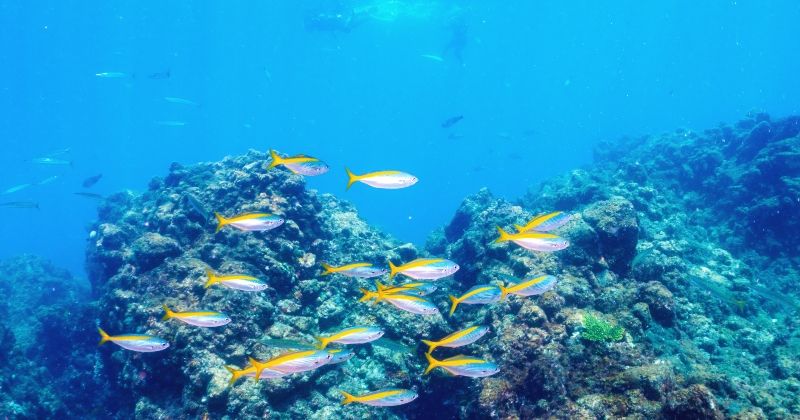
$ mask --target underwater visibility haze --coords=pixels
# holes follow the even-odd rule
[[[0,130],[2,142],[0,189],[0,291],[0,417],[5,418],[444,418],[606,418],[723,419],[800,418],[800,289],[800,54],[800,3],[792,1],[636,2],[337,1],[133,2],[122,3],[0,2]]]

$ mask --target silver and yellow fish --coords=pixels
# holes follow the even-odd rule
[[[234,275],[226,275],[222,276],[218,275],[208,268],[206,272],[208,278],[203,287],[208,288],[215,284],[219,284],[227,288],[232,289],[251,292],[260,291],[265,289],[269,286],[258,278],[246,275],[242,275],[238,274]]]
[[[265,213],[250,213],[238,215],[230,218],[226,218],[220,214],[215,212],[215,216],[218,222],[216,233],[226,226],[230,226],[242,231],[267,231],[278,227],[284,223],[284,219],[276,215]]]
[[[391,261],[389,262],[390,270],[390,279],[399,274],[418,280],[436,280],[453,274],[460,269],[457,263],[441,258],[421,258],[399,266],[395,266]]]
[[[293,173],[308,176],[315,176],[323,174],[329,171],[329,166],[319,159],[303,155],[298,155],[284,158],[279,156],[274,150],[270,150],[272,161],[267,169],[271,169],[277,166],[282,165],[288,169]]]
[[[372,187],[382,189],[399,189],[409,187],[417,183],[418,179],[414,176],[404,172],[391,170],[387,171],[380,171],[368,173],[361,175],[357,175],[346,168],[348,179],[347,190],[356,182],[361,182]]]
[[[499,301],[501,297],[501,291],[499,287],[492,285],[476,285],[459,297],[451,295],[449,297],[451,304],[450,315],[453,315],[458,305],[462,303],[465,304],[490,304]]]
[[[499,372],[499,368],[495,363],[471,356],[460,355],[441,360],[437,360],[429,353],[424,353],[429,365],[423,374],[427,374],[433,369],[439,367],[456,376],[464,376],[476,378],[490,376]]]
[[[321,264],[325,270],[322,274],[324,276],[334,274],[340,274],[347,277],[370,278],[380,276],[386,274],[388,270],[374,267],[371,263],[363,263],[356,263],[335,267],[325,263]]]
[[[549,275],[542,275],[526,280],[517,280],[512,278],[507,287],[502,285],[499,287],[501,292],[501,300],[505,298],[508,294],[512,294],[522,296],[530,296],[542,294],[552,289],[556,286],[557,281],[556,277]]]
[[[259,361],[253,358],[248,359],[256,371],[255,377],[256,381],[264,369],[269,369],[287,373],[297,373],[312,370],[320,367],[330,362],[333,357],[331,353],[325,350],[302,350],[300,351],[290,352],[282,354],[265,361]]]
[[[340,393],[345,397],[341,405],[347,405],[353,403],[359,403],[372,406],[381,407],[395,406],[405,404],[415,400],[418,396],[416,392],[405,389],[386,389],[375,391],[356,396],[340,390]]]
[[[528,232],[532,231],[541,232],[549,232],[558,228],[564,225],[570,221],[572,217],[570,214],[559,211],[550,213],[539,215],[531,219],[525,226],[514,225],[518,232]]]
[[[497,228],[500,236],[495,242],[496,243],[511,241],[520,246],[529,250],[545,252],[552,252],[564,249],[569,246],[569,242],[565,239],[552,234],[537,232],[523,232],[512,234],[508,233],[498,226]]]
[[[372,326],[354,326],[356,327],[347,328],[326,336],[317,337],[317,339],[320,343],[319,349],[325,349],[329,343],[348,344],[361,344],[370,342],[378,339],[385,333],[382,329]]]
[[[489,328],[485,326],[471,326],[469,327],[452,333],[437,341],[422,340],[423,343],[429,346],[427,353],[431,353],[438,347],[442,347],[455,348],[465,346],[476,341],[485,335],[489,330]]]
[[[103,329],[98,327],[98,330],[101,337],[99,344],[100,345],[110,341],[125,349],[138,352],[154,352],[163,350],[169,347],[169,343],[165,340],[161,338],[149,335],[135,334],[127,334],[112,336],[106,333]]]
[[[162,320],[176,319],[190,325],[205,327],[216,327],[223,326],[231,322],[231,318],[224,314],[219,312],[209,311],[179,312],[173,312],[165,303],[163,306],[165,313]]]

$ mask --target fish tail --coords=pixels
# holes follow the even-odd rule
[[[255,373],[254,380],[257,382],[261,374],[265,368],[265,364],[262,363],[252,357],[249,357],[249,361],[251,365],[255,368]]]
[[[356,402],[356,397],[344,391],[338,391],[343,395],[344,399],[341,403],[343,405],[347,405]]]
[[[101,339],[98,345],[98,346],[103,344],[111,339],[110,337],[102,328],[98,327],[98,331],[101,337]]]
[[[501,291],[501,294],[500,301],[504,301],[509,293],[509,289],[503,286],[505,285],[501,284],[498,286]]]
[[[329,343],[330,342],[328,338],[322,337],[316,337],[316,338],[320,343],[321,344],[317,347],[321,350],[325,349]]]
[[[233,366],[227,365],[226,364],[225,369],[229,371],[232,375],[231,379],[229,381],[229,386],[232,386],[243,374],[244,370],[240,370]]]
[[[215,273],[210,269],[206,269],[206,274],[208,278],[204,285],[204,288],[208,288],[219,281]]]
[[[393,279],[393,278],[399,271],[398,267],[394,265],[391,261],[389,261],[390,273],[389,279]]]
[[[503,230],[500,226],[497,226],[497,229],[500,236],[499,238],[495,240],[495,243],[498,243],[508,241],[511,239],[511,235],[507,232]]]
[[[271,169],[283,163],[283,159],[279,156],[275,150],[271,149],[270,151],[270,155],[272,159],[271,163],[270,164],[267,169]]]
[[[386,290],[386,286],[379,282],[381,281],[376,280],[375,283],[377,292],[380,293]]]
[[[365,302],[371,299],[372,297],[373,292],[363,288],[358,289],[363,293],[363,295],[359,300],[359,302]]]
[[[165,312],[165,314],[162,318],[162,321],[168,320],[174,316],[174,312],[165,304],[162,304],[162,306]]]
[[[349,170],[349,168],[345,168],[346,172],[348,176],[348,183],[346,189],[349,190],[353,183],[357,182],[360,178],[360,177]]]
[[[426,353],[428,354],[432,353],[434,349],[438,347],[438,343],[437,343],[433,341],[425,340],[420,340],[426,345],[430,347]]]
[[[330,275],[334,273],[335,273],[334,269],[335,268],[330,265],[326,263],[322,262],[324,263],[321,263],[322,267],[326,270],[320,275],[325,276]]]
[[[460,302],[459,299],[452,295],[449,295],[449,298],[451,301],[452,302],[449,314],[451,316],[453,315],[457,307]]]
[[[214,212],[215,216],[218,223],[215,233],[219,232],[224,226],[228,224],[228,221],[225,219],[226,218],[217,212]]]
[[[423,374],[427,375],[430,371],[439,366],[439,362],[440,361],[436,360],[429,352],[424,354],[429,364]]]

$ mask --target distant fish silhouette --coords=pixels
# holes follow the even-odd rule
[[[99,72],[101,73],[97,73],[94,75],[100,78],[124,78],[129,77],[129,74],[122,72]]]
[[[11,187],[7,189],[0,193],[0,195],[10,194],[16,192],[20,191],[27,188],[31,186],[31,184],[27,183],[23,184],[22,184]]]
[[[451,127],[463,119],[463,115],[459,115],[448,118],[440,124],[442,128],[447,128]]]
[[[31,201],[13,201],[9,202],[0,202],[0,207],[8,208],[31,209],[39,209],[39,203]]]
[[[178,97],[164,97],[163,99],[168,102],[176,104],[195,106],[196,106],[200,105],[198,103],[191,100]]]
[[[161,126],[176,127],[181,127],[186,125],[186,122],[182,121],[176,121],[169,120],[165,121],[155,121],[154,123]]]
[[[45,185],[50,183],[58,179],[59,177],[59,175],[54,175],[40,181],[35,184],[38,185]]]
[[[440,56],[432,54],[422,54],[421,57],[424,58],[429,59],[433,61],[439,62],[443,62],[445,60]]]
[[[85,188],[89,188],[93,186],[101,179],[103,175],[102,174],[98,174],[87,178],[83,181],[82,186]]]
[[[165,70],[167,71],[151,73],[147,77],[154,80],[169,79],[171,77],[171,73],[170,69]]]
[[[73,194],[78,195],[87,198],[99,200],[103,200],[105,197],[99,194],[86,192],[76,192]]]

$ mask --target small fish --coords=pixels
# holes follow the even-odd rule
[[[253,213],[241,214],[230,218],[226,218],[218,213],[214,213],[218,223],[216,232],[218,232],[225,226],[229,225],[241,231],[267,231],[278,227],[284,223],[284,219],[275,215],[264,213]]]
[[[491,304],[499,301],[502,293],[499,287],[492,285],[477,285],[470,289],[460,297],[456,297],[452,295],[449,296],[451,303],[450,315],[453,315],[458,305],[462,303],[467,304]]]
[[[219,312],[210,311],[190,312],[174,312],[164,304],[163,307],[165,314],[162,319],[164,321],[174,318],[191,325],[203,327],[216,327],[223,326],[231,322],[231,318],[224,314]]]
[[[431,315],[439,312],[437,307],[429,301],[419,296],[408,295],[400,293],[401,294],[389,295],[383,299],[399,309],[416,314],[425,315]]]
[[[282,158],[274,150],[270,150],[270,153],[272,160],[267,169],[271,169],[277,166],[282,165],[288,169],[293,173],[308,176],[317,176],[328,172],[329,168],[327,164],[316,158],[303,155],[299,155],[290,157]]]
[[[348,191],[354,182],[361,182],[375,188],[384,189],[399,189],[409,187],[417,183],[418,179],[414,176],[410,174],[394,170],[386,171],[380,171],[368,173],[361,175],[356,175],[347,168],[345,168],[349,178],[347,186]]]
[[[89,188],[93,186],[101,179],[103,175],[102,174],[98,174],[87,178],[83,181],[82,186],[85,188]]]
[[[168,102],[176,104],[187,105],[192,106],[196,106],[200,105],[198,103],[191,100],[186,99],[177,97],[164,97],[163,99]]]
[[[556,286],[557,278],[551,275],[542,275],[526,280],[520,281],[509,276],[503,276],[510,280],[508,287],[500,286],[499,288],[501,292],[501,300],[504,300],[508,294],[512,294],[520,296],[530,296],[542,294],[552,289]]]
[[[341,405],[347,405],[355,402],[371,406],[382,407],[396,406],[406,404],[414,400],[418,397],[417,393],[413,391],[405,389],[386,389],[372,392],[356,396],[343,391],[339,391],[344,397]]]
[[[384,336],[377,340],[373,342],[373,345],[385,348],[396,352],[407,353],[411,353],[413,349],[409,347],[398,341],[390,339]]]
[[[551,252],[565,249],[569,246],[569,242],[561,237],[547,233],[533,232],[523,232],[510,234],[498,226],[497,228],[500,236],[495,242],[496,243],[511,241],[520,246],[529,250],[547,252]]]
[[[371,326],[356,326],[339,331],[324,337],[317,337],[317,339],[320,343],[319,349],[325,349],[329,343],[350,344],[361,344],[370,342],[379,339],[384,333],[384,331],[377,327]]]
[[[470,327],[457,331],[437,341],[422,340],[423,343],[429,346],[427,353],[431,353],[438,347],[442,347],[455,348],[465,346],[473,343],[485,335],[489,330],[489,328],[485,326],[470,326]]]
[[[50,157],[43,157],[39,158],[36,158],[31,161],[38,164],[49,165],[72,165],[71,161],[61,159],[57,159]]]
[[[147,335],[125,334],[126,335],[110,336],[104,330],[98,327],[98,330],[101,337],[99,344],[100,345],[110,341],[125,349],[140,352],[154,352],[163,350],[169,347],[169,343],[165,340],[158,337]]]
[[[443,62],[445,60],[440,56],[432,54],[421,54],[420,57],[429,59],[433,61],[439,62]]]
[[[28,183],[24,183],[24,184],[17,185],[9,188],[3,191],[0,195],[4,195],[9,194],[20,191],[27,188],[31,186],[32,185]]]
[[[571,215],[560,211],[550,213],[537,216],[532,219],[524,226],[514,225],[518,232],[528,232],[532,231],[541,232],[549,232],[558,228],[570,221],[572,217]]]
[[[310,350],[317,349],[316,345],[301,342],[296,340],[284,339],[264,338],[260,342],[266,346],[271,347],[286,349],[293,349]]]
[[[233,375],[229,381],[229,386],[232,386],[240,377],[255,377],[256,373],[256,367],[250,366],[244,369],[239,369],[238,367],[229,365],[224,367]],[[275,379],[288,375],[286,373],[270,369],[263,369],[260,373],[259,379]]]
[[[160,121],[155,121],[153,122],[157,125],[171,127],[181,127],[186,125],[186,121],[170,120],[162,120]]]
[[[369,263],[356,263],[335,267],[323,262],[322,265],[325,270],[321,275],[325,276],[337,273],[348,277],[369,278],[380,276],[386,274],[387,270],[374,267]]]
[[[383,290],[384,295],[401,293],[419,296],[425,296],[437,290],[437,286],[429,282],[411,282],[392,287],[388,287]]]
[[[331,353],[325,350],[303,350],[300,351],[284,353],[266,361],[259,361],[251,357],[249,360],[251,364],[256,370],[255,381],[264,369],[271,369],[286,373],[297,373],[312,370],[320,367],[330,362],[333,357]]]
[[[76,192],[73,194],[87,198],[98,200],[103,200],[105,197],[101,195],[96,193],[82,192]]]
[[[204,205],[192,194],[185,193],[186,200],[197,214],[202,217],[204,222],[207,222],[210,218],[210,214]]]
[[[0,202],[0,207],[11,208],[17,208],[21,209],[28,208],[32,208],[39,209],[39,203],[31,201],[12,201],[10,202]]]
[[[158,80],[168,79],[171,77],[171,73],[170,69],[167,69],[166,71],[150,73],[148,76],[149,79]]]
[[[99,72],[101,73],[96,73],[95,76],[102,78],[125,78],[130,76],[126,73],[122,72]]]
[[[329,365],[342,363],[345,362],[353,357],[355,353],[352,349],[328,349],[328,351],[332,356],[331,360],[328,363]]]
[[[457,376],[464,376],[476,378],[490,376],[499,372],[499,368],[496,364],[479,358],[462,355],[452,357],[442,360],[436,360],[430,353],[426,353],[425,356],[429,364],[424,373],[427,374],[434,368],[441,367],[451,374]]]
[[[464,118],[463,115],[459,115],[448,118],[440,124],[442,128],[449,128],[461,121]]]
[[[211,270],[207,269],[206,272],[208,278],[203,287],[208,288],[217,283],[230,289],[252,292],[261,291],[267,288],[267,284],[255,277],[244,275],[233,275],[219,276]]]
[[[57,175],[53,175],[38,182],[38,183],[35,184],[40,186],[48,184],[53,182],[59,178],[59,176]]]
[[[400,266],[395,266],[391,261],[389,262],[390,270],[390,279],[399,274],[418,280],[436,280],[453,274],[459,270],[459,266],[455,263],[446,259],[436,258],[423,259],[414,260]]]
[[[69,153],[71,150],[71,148],[65,148],[61,149],[58,149],[51,152],[43,156],[46,157],[50,157],[50,158],[63,155]]]

